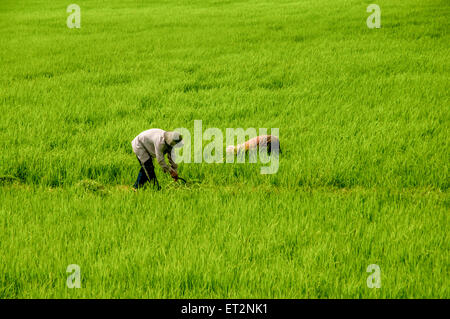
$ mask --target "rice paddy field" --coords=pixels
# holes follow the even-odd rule
[[[0,298],[449,298],[449,159],[450,2],[442,0],[376,1],[381,10],[381,28],[368,29],[366,8],[372,1],[351,0],[203,1],[76,1],[80,8],[81,28],[67,28],[68,1],[0,1]],[[132,192],[139,168],[130,143],[137,134],[149,128],[173,129],[182,127],[193,131],[194,120],[201,120],[204,128],[278,128],[282,151],[277,174],[260,175],[261,164],[179,163],[179,174],[190,182],[174,183],[154,162],[162,190],[146,189]],[[80,265],[81,289],[66,286],[70,264]],[[379,266],[381,288],[369,288],[367,266],[374,264]]]

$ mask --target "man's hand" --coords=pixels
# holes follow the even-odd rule
[[[178,180],[178,176],[177,172],[173,170],[173,171],[170,172],[172,178],[176,181]]]

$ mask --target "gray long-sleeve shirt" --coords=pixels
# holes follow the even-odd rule
[[[162,168],[164,172],[168,172],[177,171],[177,165],[174,161],[174,157],[172,155],[172,147],[171,147],[165,143],[164,134],[165,131],[161,129],[150,129],[141,133],[131,142],[133,150],[136,155],[141,162],[144,163],[151,158],[156,158],[159,164]],[[169,168],[163,157],[166,153],[171,167]]]

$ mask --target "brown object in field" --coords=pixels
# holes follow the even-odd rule
[[[236,146],[228,146],[226,150],[227,153],[233,153],[235,154],[243,152],[247,152],[251,150],[255,150],[259,147],[267,148],[268,153],[270,154],[272,150],[281,153],[280,146],[279,138],[275,136],[269,135],[262,135],[253,138],[249,140],[242,144]]]

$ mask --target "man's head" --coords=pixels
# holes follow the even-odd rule
[[[183,146],[182,145],[182,136],[179,132],[173,131],[165,131],[164,134],[165,143],[172,147],[178,146],[177,147]]]

